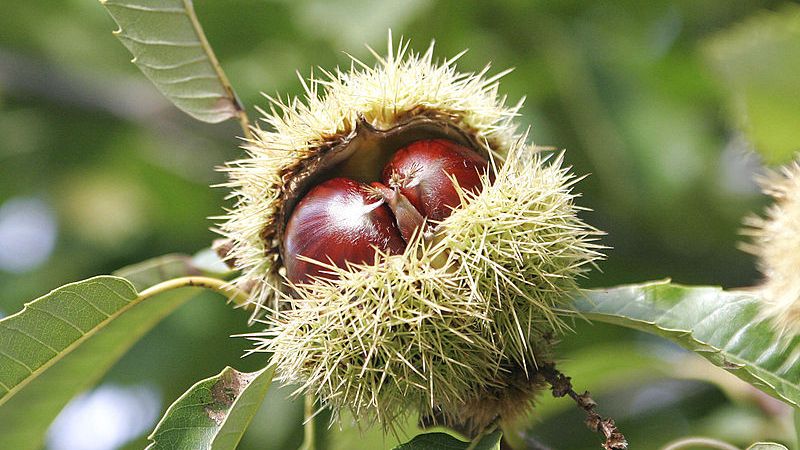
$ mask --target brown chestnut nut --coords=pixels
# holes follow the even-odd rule
[[[449,216],[453,209],[460,205],[460,199],[450,177],[454,177],[463,190],[478,193],[481,188],[481,175],[488,171],[488,161],[473,150],[446,139],[417,140],[397,151],[382,172],[382,182],[391,188],[398,189],[423,216],[432,221],[440,221]]]
[[[398,150],[382,171],[382,183],[374,182],[368,186],[346,178],[333,178],[311,189],[296,206],[288,221],[284,235],[284,262],[287,278],[294,283],[310,282],[312,277],[333,278],[332,274],[321,265],[299,258],[301,256],[342,268],[348,263],[356,264],[373,262],[377,249],[390,254],[401,254],[427,218],[436,222],[444,219],[461,203],[451,177],[466,191],[476,192],[482,187],[481,176],[488,170],[488,162],[473,150],[445,139],[417,140]]]
[[[390,254],[402,253],[407,246],[396,225],[391,211],[380,196],[375,194],[375,189],[347,178],[334,178],[312,188],[296,206],[287,223],[284,235],[284,262],[287,278],[294,283],[306,283],[312,281],[310,277],[329,278],[334,277],[323,266],[298,258],[302,256],[343,268],[348,263],[369,263],[375,260],[376,248]]]

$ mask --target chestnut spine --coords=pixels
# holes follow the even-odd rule
[[[764,277],[760,289],[764,302],[761,317],[770,319],[775,327],[780,333],[800,334],[800,276],[797,271],[800,266],[800,159],[796,159],[778,171],[772,171],[760,180],[765,193],[771,196],[775,202],[766,209],[765,217],[753,216],[746,218],[743,233],[751,237],[751,242],[742,244],[742,248],[758,257],[758,267]]]

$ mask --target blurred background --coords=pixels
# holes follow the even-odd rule
[[[411,39],[413,48],[423,51],[434,38],[441,59],[469,49],[458,65],[462,71],[478,71],[489,61],[497,71],[514,66],[500,87],[512,102],[527,97],[519,122],[530,127],[536,144],[567,149],[566,158],[578,174],[592,174],[579,184],[587,221],[607,232],[608,260],[583,283],[587,288],[670,277],[680,283],[742,287],[759,281],[753,258],[736,248],[742,216],[762,209],[766,202],[752,178],[768,163],[785,162],[800,146],[800,6],[782,1],[562,1],[286,0],[195,0],[196,10],[230,80],[254,118],[253,105],[267,105],[260,93],[300,94],[296,71],[306,77],[313,67],[350,66],[345,51],[370,62],[365,45],[385,49],[387,29]],[[58,286],[166,253],[192,253],[208,246],[214,237],[208,217],[221,214],[226,191],[208,186],[225,180],[214,168],[242,154],[235,137],[241,132],[234,121],[213,126],[196,122],[170,105],[131,63],[128,51],[110,34],[117,26],[96,0],[39,0],[32,2],[5,2],[0,17],[0,316],[15,313],[26,302]],[[704,362],[658,339],[610,326],[579,323],[561,345],[562,370],[572,376],[577,390],[591,389],[603,414],[614,417],[635,449],[656,449],[686,435],[714,436],[741,445],[768,439],[795,446],[788,409]],[[53,424],[47,439],[50,450],[142,449],[147,434],[169,404],[197,380],[217,373],[226,365],[251,371],[265,364],[258,356],[239,359],[248,343],[228,336],[248,331],[245,316],[211,295],[192,301],[163,322],[118,363],[96,388],[76,398]],[[288,399],[291,388],[274,389],[240,445],[241,449],[293,449],[301,443],[301,405]],[[598,449],[599,438],[585,429],[580,414],[569,401],[544,397],[531,422],[530,435],[555,449]],[[333,448],[381,448],[395,441],[348,430],[328,444]]]

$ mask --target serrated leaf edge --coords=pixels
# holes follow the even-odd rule
[[[800,402],[784,395],[778,387],[765,379],[760,375],[752,370],[752,367],[757,367],[754,362],[748,361],[730,354],[724,350],[695,338],[693,331],[680,328],[673,328],[660,326],[654,321],[650,321],[619,315],[583,310],[579,310],[579,314],[587,319],[609,322],[618,325],[626,325],[616,320],[603,320],[607,318],[616,318],[631,322],[645,324],[663,331],[668,334],[674,334],[690,337],[693,342],[697,343],[699,348],[687,349],[693,352],[699,354],[716,366],[736,375],[734,371],[743,370],[759,382],[770,388],[771,395],[797,408],[800,407]],[[634,288],[646,288],[662,286],[672,286],[680,288],[699,288],[712,289],[717,292],[739,293],[747,294],[741,291],[726,291],[720,287],[714,286],[685,286],[671,283],[669,279],[645,283],[626,285],[605,289],[597,289],[586,291],[608,292],[615,289]],[[716,363],[709,354],[722,356],[723,361],[736,364],[735,368],[727,367]],[[788,385],[800,392],[800,384],[784,381]],[[594,307],[596,303],[587,297],[582,298]],[[653,334],[649,329],[636,327],[636,329]],[[677,343],[686,349],[681,341]]]
[[[27,377],[19,383],[7,391],[0,399],[0,407],[9,400],[17,393],[37,378],[42,373],[62,359],[120,315],[139,303],[143,299],[130,282],[124,278],[106,275],[101,275],[84,280],[71,283],[61,286],[40,297],[25,304],[22,310],[12,315],[5,317],[0,323],[3,323],[12,318],[19,316],[32,309],[32,305],[36,304],[36,302],[48,297],[59,291],[65,290],[76,285],[84,285],[96,283],[106,280],[118,282],[122,282],[125,287],[129,288],[132,297],[125,306],[110,314],[104,314],[108,316],[88,332],[84,333],[78,338],[43,364],[31,371],[31,376]]]

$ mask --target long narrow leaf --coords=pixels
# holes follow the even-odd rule
[[[201,28],[191,0],[100,0],[120,27],[115,33],[134,56],[133,61],[166,97],[181,110],[201,121],[215,123],[239,116],[242,109]]]
[[[741,291],[725,291],[716,287],[688,287],[662,281],[651,283],[588,291],[575,301],[575,308],[588,319],[617,324],[665,337],[681,346],[702,356],[715,364],[765,392],[797,408],[800,404],[800,337],[780,337],[769,323],[759,319],[759,300],[755,294]]]

